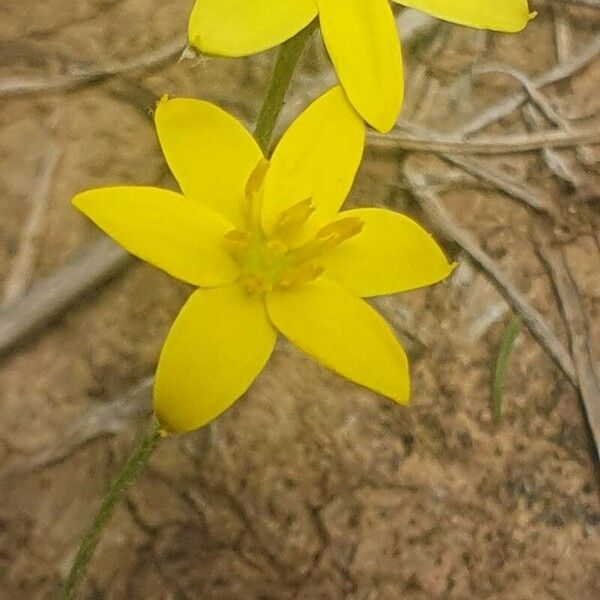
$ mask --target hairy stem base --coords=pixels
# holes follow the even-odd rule
[[[88,570],[103,529],[111,517],[116,507],[120,503],[128,489],[137,478],[145,466],[161,438],[160,426],[154,417],[149,426],[137,444],[124,466],[112,482],[102,502],[90,527],[83,537],[69,573],[63,584],[60,600],[72,600],[75,596],[76,590]]]

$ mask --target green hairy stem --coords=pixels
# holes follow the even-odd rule
[[[137,443],[126,463],[110,485],[89,528],[82,538],[80,546],[72,564],[70,571],[63,583],[60,600],[74,600],[78,588],[88,571],[95,551],[105,527],[130,487],[146,466],[161,437],[160,425],[154,417],[151,423]],[[258,117],[254,135],[263,152],[267,154],[277,120],[283,107],[285,95],[288,89],[296,66],[306,44],[317,25],[315,20],[280,47],[267,93]]]

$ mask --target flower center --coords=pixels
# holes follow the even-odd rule
[[[275,289],[288,289],[314,280],[324,271],[319,259],[325,254],[362,231],[363,223],[358,217],[341,218],[321,228],[312,239],[300,245],[294,242],[298,239],[298,235],[314,213],[314,207],[309,199],[301,201],[280,213],[271,231],[267,236],[260,224],[260,191],[264,173],[255,174],[261,168],[261,164],[249,180],[246,191],[246,226],[241,229],[235,229],[226,234],[226,240],[231,252],[241,269],[241,283],[249,294],[262,294]]]

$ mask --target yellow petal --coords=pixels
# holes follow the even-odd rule
[[[345,211],[339,214],[340,218],[354,217],[363,223],[363,228],[359,234],[344,242],[321,258],[325,276],[336,280],[352,293],[364,297],[395,293],[427,286],[442,280],[452,272],[453,267],[446,259],[441,249],[431,236],[419,225],[407,216],[387,210],[375,208],[368,208]]]
[[[442,19],[452,22],[477,28],[511,32],[521,31],[527,24],[531,15],[527,0],[474,0],[392,0],[399,4],[420,10]]]
[[[317,0],[321,27],[325,43],[341,82],[351,102],[367,122],[383,133],[388,132],[393,126],[399,114],[403,96],[403,68],[399,41],[395,22],[388,0]]]
[[[262,153],[251,134],[233,117],[218,107],[208,102],[184,98],[164,99],[157,106],[155,120],[158,136],[167,162],[185,196],[202,201],[225,216],[236,226],[242,225],[241,211],[246,183],[257,164],[262,158]]]
[[[198,286],[215,286],[230,283],[238,277],[238,267],[228,252],[224,238],[231,226],[225,219],[215,212],[172,191],[148,187],[106,187],[77,194],[72,203],[106,233],[131,253],[177,278]]]
[[[196,0],[190,19],[188,29],[188,38],[191,45],[206,53],[225,56],[243,56],[256,53],[278,45],[294,35],[310,22],[317,15],[316,0]]]
[[[269,315],[275,327],[298,347],[338,374],[384,395],[400,403],[409,402],[409,377],[407,356],[388,325],[368,304],[352,295],[335,283],[323,277],[313,282],[289,291],[278,291],[267,295],[267,307]]]
[[[276,338],[276,333],[267,317],[263,300],[256,296],[249,296],[237,285],[207,290],[197,290],[186,303],[172,326],[160,356],[154,388],[154,410],[162,426],[168,431],[179,432],[193,430],[210,422],[233,404],[248,388],[263,368],[272,352]]]
[[[264,229],[270,232],[283,211],[305,200],[309,200],[315,210],[309,221],[314,231],[321,224],[333,218],[346,198],[361,160],[364,147],[365,129],[363,122],[348,102],[346,96],[340,87],[335,87],[312,103],[294,122],[282,137],[274,152],[265,180],[262,219]]]

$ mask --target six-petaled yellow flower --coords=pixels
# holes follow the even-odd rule
[[[298,32],[318,15],[325,43],[340,80],[351,102],[366,121],[381,132],[388,132],[396,121],[403,98],[403,70],[400,46],[389,0],[196,0],[189,22],[188,37],[190,45],[206,53],[225,56],[244,56],[275,47]],[[515,32],[524,28],[530,17],[528,0],[392,0],[397,4],[418,9],[452,22],[473,27],[510,32]]]
[[[446,277],[452,269],[435,241],[413,219],[375,207],[338,212],[351,186],[363,153],[365,126],[338,86],[314,102],[288,129],[268,162],[251,135],[232,117],[211,103],[190,99],[162,99],[155,114],[157,132],[165,157],[184,194],[151,187],[109,187],[82,192],[72,203],[132,253],[184,281],[200,288],[192,294],[172,326],[159,360],[154,391],[154,410],[164,429],[184,432],[200,427],[215,418],[244,393],[262,369],[273,350],[278,331],[311,356],[337,373],[403,404],[410,397],[407,357],[387,323],[361,298],[393,293],[429,285]]]

